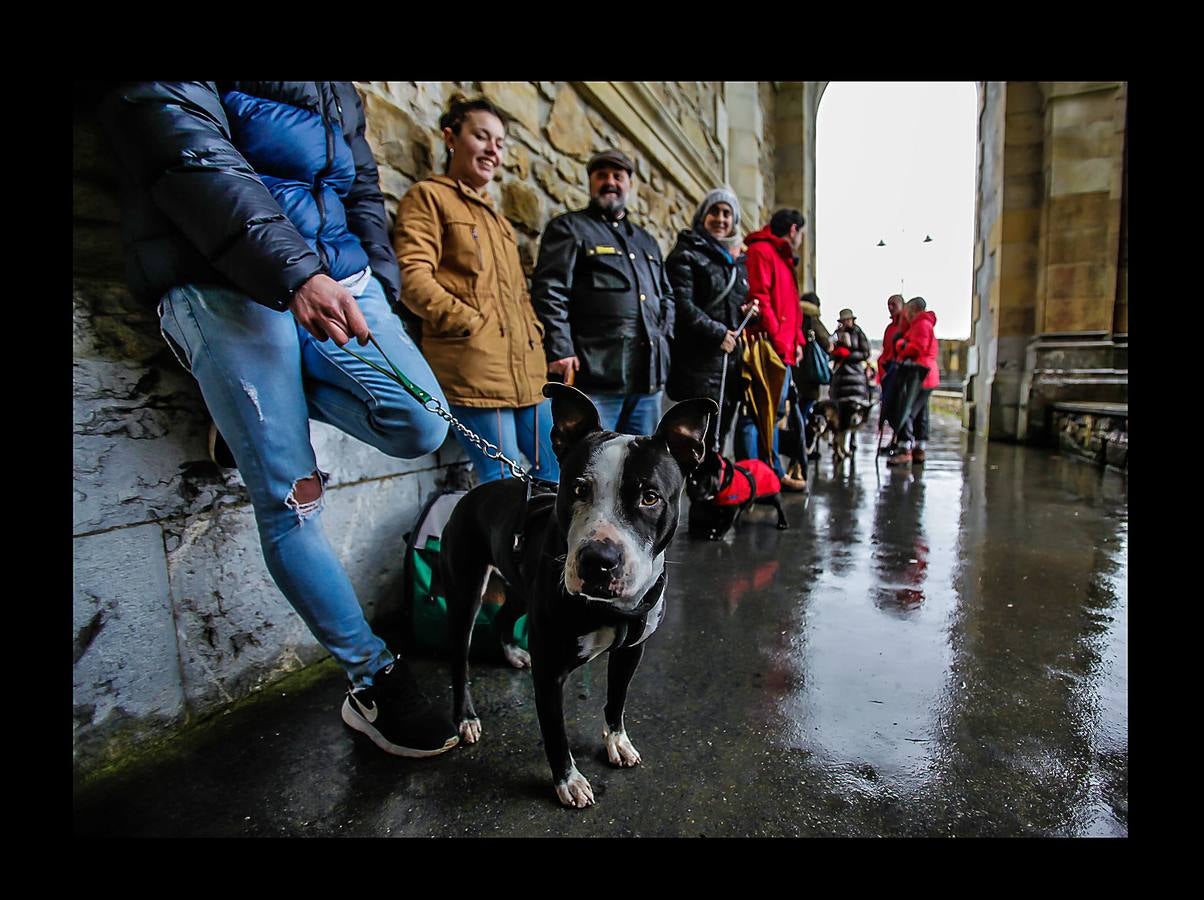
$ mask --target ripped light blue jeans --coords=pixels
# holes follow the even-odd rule
[[[291,313],[274,311],[233,290],[210,285],[185,285],[165,293],[159,307],[161,328],[180,361],[196,378],[213,421],[230,448],[251,498],[267,567],[278,587],[318,640],[342,666],[356,687],[371,685],[374,673],[391,662],[394,656],[370,627],[345,569],[326,538],[321,522],[322,497],[300,504],[295,495],[298,482],[318,476],[324,489],[327,476],[318,467],[309,432],[309,418],[333,425],[395,458],[415,458],[439,449],[446,435],[447,424],[410,397],[400,386],[339,348],[333,341],[318,341],[300,326]],[[373,335],[399,369],[447,407],[446,401],[426,361],[390,309],[379,282],[374,277],[358,302]],[[388,369],[373,345],[361,347],[353,340],[348,347]]]

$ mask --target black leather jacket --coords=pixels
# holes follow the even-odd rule
[[[649,233],[630,222],[630,215],[614,223],[593,203],[587,209],[565,213],[551,220],[543,233],[531,290],[533,306],[545,327],[544,348],[549,362],[576,355],[581,365],[575,383],[581,390],[603,393],[651,393],[662,389],[669,375],[669,341],[674,329],[674,300],[658,245]]]
[[[294,119],[318,119],[328,142],[340,131],[353,157],[354,177],[335,210],[322,209],[326,216],[345,215],[347,229],[357,237],[390,302],[397,300],[401,275],[392,249],[375,160],[364,137],[365,119],[358,93],[349,82],[129,82],[116,85],[103,99],[98,113],[118,159],[123,189],[123,223],[130,287],[136,295],[155,301],[169,288],[188,283],[212,283],[233,287],[273,309],[286,310],[294,291],[317,272],[330,273],[325,259],[309,245],[246,158],[221,95],[230,89],[275,102],[281,111],[295,110]],[[312,139],[314,128],[307,131],[281,126],[280,142]],[[313,182],[315,194],[326,173],[318,170]]]

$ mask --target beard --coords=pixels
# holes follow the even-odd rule
[[[603,191],[594,198],[595,203],[604,210],[613,214],[617,214],[625,209],[626,198],[618,193],[613,192]]]

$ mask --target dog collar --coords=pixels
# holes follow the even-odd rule
[[[607,613],[624,620],[635,620],[640,619],[656,606],[663,596],[667,579],[667,573],[662,571],[655,582],[645,593],[635,607],[629,610],[621,610],[603,600],[583,594],[569,595],[583,599],[589,608]]]
[[[635,619],[645,616],[663,597],[667,579],[666,572],[662,571],[650,589],[645,593],[636,607],[629,611],[615,611],[625,618]]]

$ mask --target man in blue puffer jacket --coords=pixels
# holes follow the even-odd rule
[[[391,381],[341,348],[356,338],[362,355],[388,368],[368,339],[372,335],[399,368],[446,406],[435,377],[390,306],[398,297],[401,276],[391,245],[375,161],[364,137],[364,115],[358,95],[350,82],[139,82],[118,85],[101,101],[100,118],[114,147],[123,183],[123,225],[130,285],[135,294],[158,302],[163,337],[198,382],[215,425],[224,437],[250,494],[269,571],[289,602],[347,673],[351,684],[342,711],[344,721],[396,756],[431,756],[448,750],[459,740],[455,727],[422,697],[406,665],[369,627],[349,578],[320,526],[325,473],[319,470],[309,437],[309,417],[329,423],[397,458],[416,458],[440,447],[447,426]]]

